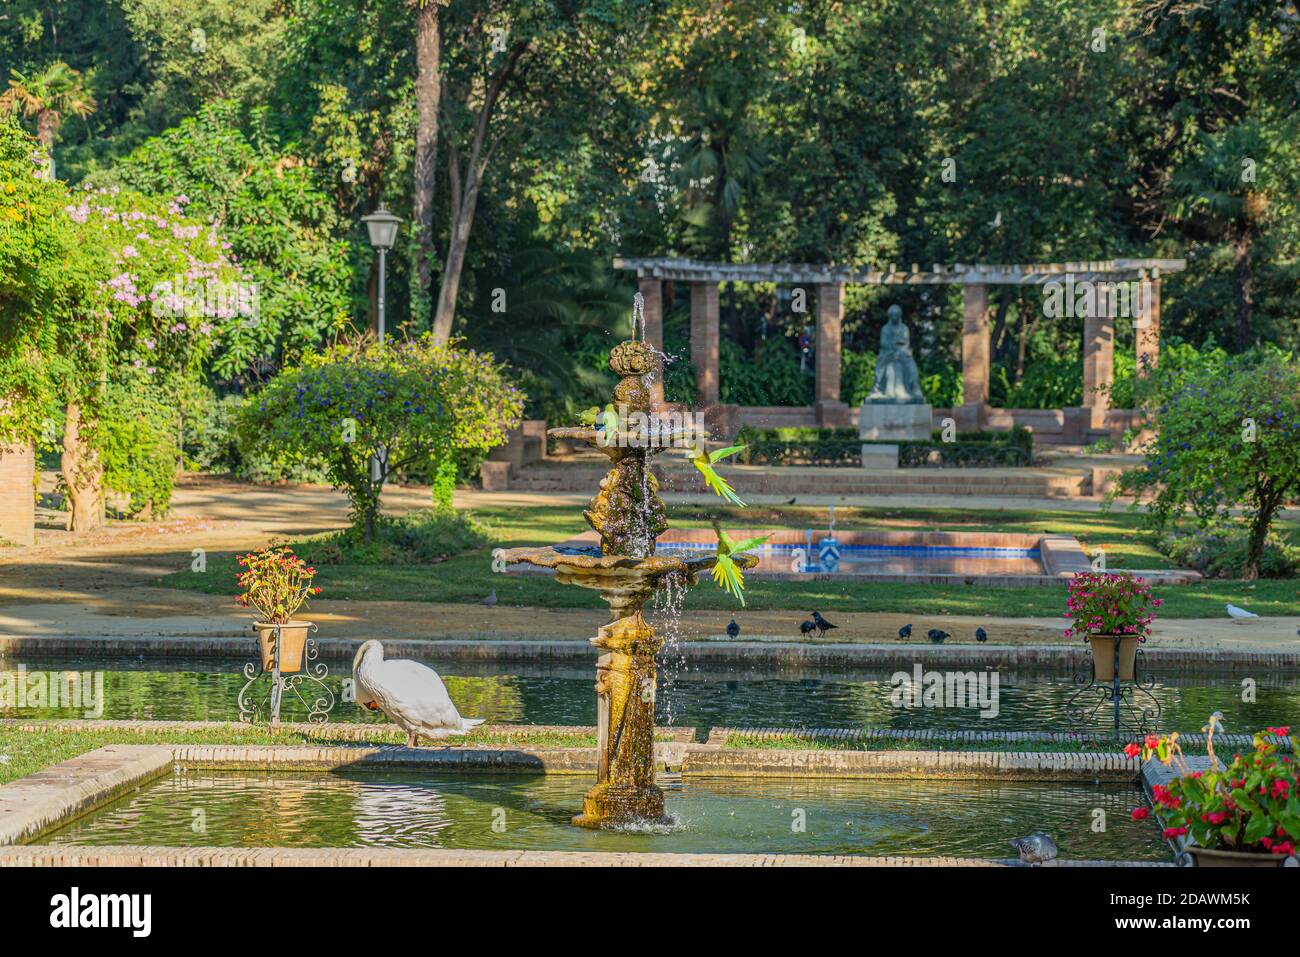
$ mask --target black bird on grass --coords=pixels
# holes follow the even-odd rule
[[[740,627],[733,617],[733,618],[726,627],[726,633],[730,639],[734,639],[738,637],[740,633]]]
[[[913,625],[909,623],[899,629],[898,634],[900,638],[905,640],[911,637]]]
[[[826,631],[839,627],[830,623],[819,614],[816,610],[811,613],[814,624],[819,632],[819,636],[824,637]]]
[[[937,629],[931,629],[927,632],[927,636],[932,643],[942,643],[950,636],[947,632]]]
[[[800,628],[800,634],[805,637],[818,628],[815,622],[809,620],[801,623]]]
[[[983,627],[977,627],[975,634],[976,640],[981,643],[987,642],[988,636]]]

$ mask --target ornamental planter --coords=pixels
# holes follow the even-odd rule
[[[1288,855],[1265,854],[1204,848],[1190,844],[1184,849],[1192,857],[1195,867],[1282,867],[1290,859]]]
[[[301,670],[306,642],[313,623],[295,620],[279,626],[271,623],[261,622],[255,623],[261,655],[263,671],[270,672],[274,669],[276,634],[278,627],[282,642],[280,657],[280,674],[296,673]]]
[[[1100,683],[1113,681],[1115,665],[1115,642],[1119,640],[1119,679],[1127,683],[1134,679],[1135,669],[1135,657],[1138,644],[1137,635],[1119,635],[1089,634],[1088,639],[1091,646],[1095,680]]]

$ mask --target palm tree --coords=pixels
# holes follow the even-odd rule
[[[12,115],[21,113],[24,117],[35,117],[37,122],[37,138],[48,155],[48,178],[53,179],[55,175],[53,147],[65,114],[83,117],[92,114],[96,105],[80,73],[61,61],[56,61],[38,73],[25,75],[16,70],[12,70],[8,89],[0,95],[0,113]]]

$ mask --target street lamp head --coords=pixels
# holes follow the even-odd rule
[[[402,222],[401,218],[390,212],[381,202],[375,212],[367,216],[362,217],[362,222],[366,224],[368,230],[370,242],[376,249],[387,250],[392,248],[397,238],[398,228]]]

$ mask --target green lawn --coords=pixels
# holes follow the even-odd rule
[[[51,729],[38,733],[0,724],[0,785],[109,744],[243,745],[357,744],[356,737],[331,738],[328,725],[308,734],[286,729],[272,731],[266,727],[217,726],[210,729],[186,730],[165,727],[145,730],[118,728],[65,730]],[[535,729],[520,725],[518,730],[476,731],[463,738],[454,738],[439,742],[439,747],[511,746],[537,748],[597,747],[595,734],[577,730]],[[406,734],[389,728],[377,727],[368,729],[361,744],[405,744]],[[671,739],[672,728],[656,735],[657,739]]]
[[[431,601],[474,604],[495,588],[501,604],[516,606],[603,608],[595,591],[557,585],[548,576],[492,573],[490,547],[469,552],[437,565],[334,565],[320,567],[319,581],[327,598]],[[1060,615],[1063,605],[1063,586],[1016,588],[917,585],[843,581],[765,581],[751,577],[745,593],[747,607],[757,610],[823,610],[988,615],[1007,617]],[[836,508],[836,529],[922,528],[937,531],[978,530],[1019,533],[1060,533],[1074,535],[1089,553],[1104,548],[1109,569],[1173,567],[1141,536],[1137,516],[1118,508],[1108,512],[1007,510]],[[1300,580],[1268,580],[1251,585],[1223,580],[1162,588],[1164,618],[1221,617],[1228,600],[1264,615],[1300,615]],[[506,547],[557,543],[586,530],[579,511],[571,506],[541,506],[482,510],[477,514],[491,526],[495,545]],[[709,508],[677,506],[668,510],[673,527],[707,527],[715,514],[728,524],[752,528],[825,526],[826,509],[794,507]],[[162,579],[167,586],[216,594],[234,594],[234,554],[209,554],[206,573],[179,572]],[[705,580],[691,593],[690,608],[705,610],[731,610],[736,602]],[[1278,531],[1300,544],[1300,523],[1281,524]]]

